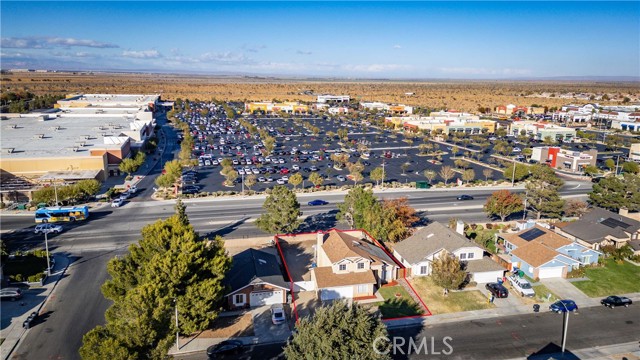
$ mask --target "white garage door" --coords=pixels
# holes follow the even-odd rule
[[[540,268],[539,270],[538,277],[539,279],[550,278],[557,278],[562,277],[563,269],[563,267],[551,267],[547,268]]]
[[[347,286],[345,287],[335,287],[322,289],[320,293],[321,300],[331,300],[343,298],[353,298],[353,286]]]
[[[502,271],[489,271],[485,272],[477,272],[473,273],[473,281],[477,283],[486,283],[495,282],[499,279],[498,278],[502,279],[504,272]]]
[[[275,304],[279,304],[283,302],[283,290],[277,290],[279,291],[274,291],[252,292],[250,295],[250,305],[251,307],[267,305]]]

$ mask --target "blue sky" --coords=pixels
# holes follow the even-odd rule
[[[1,52],[2,68],[37,68],[79,70],[126,70],[365,78],[504,78],[572,76],[640,76],[640,2],[261,2],[14,2],[2,0],[1,5]]]

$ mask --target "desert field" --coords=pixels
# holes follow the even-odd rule
[[[475,112],[481,107],[493,108],[501,104],[532,105],[555,107],[570,103],[584,103],[596,101],[602,104],[620,104],[626,96],[632,103],[640,98],[640,83],[634,82],[613,83],[577,81],[573,82],[519,81],[396,81],[363,81],[261,78],[257,77],[234,77],[160,74],[88,73],[25,73],[2,74],[2,91],[27,90],[37,95],[80,93],[160,93],[163,99],[183,98],[205,100],[213,99],[234,101],[287,100],[315,101],[315,94],[346,94],[359,101],[380,101],[390,103],[398,103],[435,109],[444,108]],[[605,102],[601,98],[605,93],[610,100]]]

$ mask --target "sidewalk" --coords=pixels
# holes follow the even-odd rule
[[[61,278],[62,279],[69,265],[69,259],[65,256],[53,254],[55,263],[52,274],[46,281],[44,286],[36,285],[31,287],[23,292],[23,298],[14,302],[3,301],[1,318],[2,328],[0,331],[0,338],[4,339],[0,351],[1,359],[5,360],[8,359],[19,343],[24,335],[28,330],[23,328],[22,325],[25,320],[32,312],[36,312],[40,315],[43,308]]]

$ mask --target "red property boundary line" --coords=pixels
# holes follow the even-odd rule
[[[403,273],[403,278],[414,294],[418,299],[423,308],[426,310],[426,314],[405,316],[390,318],[382,318],[384,322],[404,319],[421,318],[433,315],[415,289],[407,279],[406,274],[406,267],[395,258],[389,251],[364,229],[356,230],[342,230],[333,228],[326,231],[308,232],[292,234],[278,234],[274,236],[274,240],[285,268],[285,270],[290,281],[290,288],[293,306],[293,310],[297,324],[299,321],[299,316],[297,309],[294,293],[294,284],[283,252],[279,242],[280,237],[294,237],[304,235],[309,235],[313,234],[316,235],[319,233],[325,234],[333,230],[337,232],[345,232],[362,231],[367,235],[369,239],[373,240],[374,244],[380,248],[395,262],[397,266],[404,270]]]

